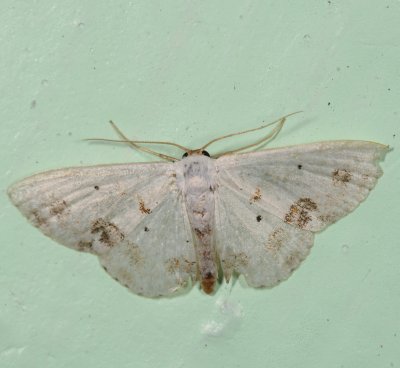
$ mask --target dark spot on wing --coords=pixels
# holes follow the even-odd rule
[[[150,230],[146,225],[144,228],[145,233],[146,232],[150,231]]]
[[[99,186],[95,185],[94,188],[95,190],[99,190]]]
[[[262,216],[260,215],[259,214],[256,218],[257,222],[260,222],[262,220]]]
[[[352,175],[348,170],[344,169],[335,169],[332,173],[332,180],[335,186],[336,185],[342,185],[340,184],[347,185],[345,184],[351,181]]]
[[[311,212],[317,210],[317,204],[309,198],[301,198],[290,206],[289,212],[286,214],[284,219],[286,223],[296,225],[300,228],[305,228],[306,226],[312,219],[310,215]]]
[[[124,236],[116,225],[101,218],[99,218],[93,222],[91,229],[91,233],[94,234],[100,233],[99,241],[109,247],[111,247],[117,244],[123,240],[125,236]]]
[[[300,171],[302,169],[302,165],[300,164],[297,166]]]

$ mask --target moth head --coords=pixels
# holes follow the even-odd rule
[[[210,157],[210,154],[205,150],[200,149],[198,150],[186,151],[182,156],[182,158],[185,158],[192,155],[203,155],[209,157]]]

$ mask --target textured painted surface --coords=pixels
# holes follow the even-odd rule
[[[400,2],[357,1],[320,1],[298,2],[286,1],[257,1],[235,2],[190,1],[85,3],[24,2],[4,1],[0,21],[3,54],[0,60],[1,161],[0,282],[0,367],[110,367],[202,367],[206,365],[271,367],[399,367],[398,349],[400,336],[398,283],[400,255],[398,218],[399,146],[400,133],[399,108]],[[238,283],[224,288],[211,298],[194,291],[177,299],[148,300],[132,295],[99,271],[96,259],[56,245],[28,224],[6,199],[5,189],[11,182],[38,171],[68,166],[148,160],[152,158],[117,145],[89,144],[79,139],[90,137],[115,137],[106,121],[112,118],[129,137],[170,140],[195,147],[219,135],[252,127],[299,109],[306,113],[288,121],[273,146],[333,139],[364,139],[389,144],[395,148],[383,164],[385,174],[367,200],[353,214],[316,237],[314,249],[305,263],[289,280],[272,290],[255,291]],[[220,146],[229,150],[236,145],[230,142]]]

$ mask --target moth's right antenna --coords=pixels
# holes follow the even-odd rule
[[[213,158],[217,158],[223,155],[234,153],[250,148],[254,147],[271,140],[279,133],[288,117],[302,112],[303,111],[297,111],[286,115],[272,122],[262,126],[255,128],[239,132],[233,133],[216,138],[212,140],[202,147],[201,146],[201,150],[204,150],[205,148],[218,141],[235,136],[244,134],[263,129],[275,124],[278,124],[272,131],[261,139],[253,143],[239,148],[234,150],[228,151],[223,152],[212,156]]]

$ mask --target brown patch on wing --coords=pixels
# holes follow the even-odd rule
[[[143,264],[144,262],[144,258],[140,249],[138,246],[130,242],[128,244],[129,248],[128,249],[127,254],[129,261],[130,265],[135,266],[139,266]]]
[[[362,180],[367,181],[371,178],[370,177],[368,174],[362,174]]]
[[[224,268],[229,269],[235,269],[240,266],[247,266],[249,262],[248,257],[245,252],[239,252],[241,253],[236,253],[230,254],[224,259],[220,260]]]
[[[352,175],[348,170],[344,169],[335,169],[332,173],[332,180],[334,185],[347,185],[345,184],[351,181]]]
[[[330,224],[335,222],[336,220],[337,222],[337,218],[334,217],[336,216],[329,214],[323,214],[319,216],[318,215],[318,219],[322,222],[320,223],[326,224]]]
[[[50,214],[54,216],[59,215],[60,215],[66,210],[67,206],[67,204],[65,200],[58,200],[51,205],[50,210]]]
[[[214,290],[214,288],[216,280],[215,276],[210,272],[208,272],[203,278],[202,276],[201,284],[202,290],[207,294],[211,294]]]
[[[166,262],[166,269],[168,273],[174,274],[177,272],[187,273],[189,274],[193,273],[193,266],[197,263],[184,258],[178,258],[174,257],[169,259]]]
[[[166,269],[168,273],[172,273],[172,274],[178,271],[180,267],[180,260],[177,258],[171,258],[166,261]]]
[[[290,206],[289,212],[285,216],[284,221],[289,224],[293,224],[297,226],[302,229],[306,227],[306,225],[313,219],[310,215],[311,212],[317,210],[317,204],[309,198],[301,198]]]
[[[227,255],[224,259],[221,259],[221,262],[222,268],[224,272],[224,276],[226,281],[229,282],[233,272],[236,271],[236,272],[240,272],[240,267],[244,267],[248,265],[249,264],[249,260],[247,254],[243,252],[238,252],[240,253],[231,253]]]
[[[297,268],[300,263],[301,259],[302,261],[302,256],[300,252],[298,251],[294,251],[292,254],[288,255],[288,256],[285,261],[284,264],[290,271],[292,271],[296,268]]]
[[[118,277],[114,276],[110,273],[109,273],[113,279],[121,284],[126,287],[129,288],[129,285],[133,284],[133,279],[131,274],[127,270],[123,269],[119,269],[117,273],[118,275]]]
[[[250,203],[254,203],[260,200],[262,196],[261,191],[259,187],[257,187],[255,191],[251,197],[250,202]]]
[[[92,248],[93,244],[92,242],[79,241],[77,245],[76,244],[76,249],[79,251],[90,252]]]
[[[147,208],[146,207],[144,202],[141,198],[139,201],[139,209],[142,214],[149,214],[151,213],[151,209]]]
[[[115,224],[107,221],[101,218],[99,218],[93,222],[91,229],[92,234],[100,233],[99,241],[109,247],[112,247],[120,242],[124,239],[124,235]]]
[[[35,227],[40,227],[46,224],[47,222],[45,218],[41,216],[37,210],[33,210],[31,213],[33,217],[32,216],[31,220]]]
[[[266,249],[271,252],[276,253],[279,251],[283,244],[286,238],[286,236],[285,232],[283,228],[276,228],[273,232],[269,234],[268,239],[266,245]]]

